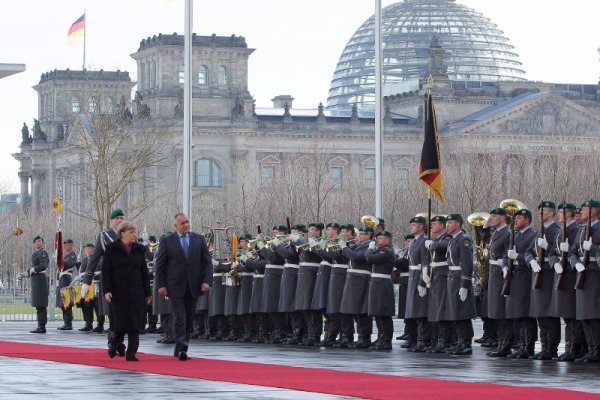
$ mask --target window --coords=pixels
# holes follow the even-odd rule
[[[88,105],[88,112],[91,114],[95,114],[97,111],[97,103],[95,97],[94,98],[93,96],[89,98]]]
[[[228,83],[227,72],[225,67],[224,66],[220,66],[218,69],[218,84],[221,85],[227,85]]]
[[[363,174],[364,179],[364,183],[367,188],[375,188],[376,182],[376,173],[375,168],[371,167],[369,167],[364,169]]]
[[[275,170],[273,166],[263,166],[262,169],[262,186],[265,187],[270,187],[273,185],[274,177],[274,172]]]
[[[201,85],[207,85],[208,83],[208,71],[206,66],[205,65],[201,65],[199,69],[198,78],[198,84]]]
[[[80,111],[80,104],[77,98],[76,97],[72,97],[71,103],[72,105],[72,112],[75,113],[79,113]]]
[[[180,66],[178,77],[179,80],[179,84],[182,85],[185,83],[185,76],[184,65]]]
[[[408,181],[409,173],[408,169],[404,168],[400,168],[398,171],[398,183],[399,189],[404,190],[408,189]]]
[[[331,167],[330,170],[330,183],[333,188],[338,188],[338,189],[342,187],[342,167]]]
[[[113,100],[111,97],[106,97],[105,100],[105,113],[109,114],[113,114],[114,113],[114,109]]]
[[[196,179],[195,186],[200,187],[222,187],[221,168],[215,161],[207,159],[201,159],[196,162]]]

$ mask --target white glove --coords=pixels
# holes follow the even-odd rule
[[[568,239],[565,241],[560,243],[560,248],[561,252],[567,253],[569,252],[569,248]]]
[[[554,267],[555,272],[558,274],[562,274],[563,272],[563,268],[561,264],[559,263],[555,263],[553,267]]]
[[[310,237],[308,240],[308,242],[310,246],[314,246],[317,242],[318,241],[314,238]]]
[[[425,247],[429,250],[430,250],[432,243],[433,245],[433,240],[426,240],[425,243]]]
[[[582,242],[582,247],[585,251],[589,251],[591,247],[592,243],[591,237],[590,239]]]
[[[466,301],[466,300],[468,296],[468,289],[466,288],[462,288],[462,286],[459,290],[459,295],[460,299],[462,302]]]
[[[277,247],[278,245],[282,243],[280,239],[276,238],[277,239],[274,239],[272,243],[273,247]]]
[[[35,271],[35,267],[31,267],[29,271],[30,276],[32,274],[38,273]]]
[[[240,256],[240,260],[245,263],[248,259],[248,256],[246,254],[243,254]]]
[[[212,259],[212,265],[213,267],[217,267],[219,265],[219,261],[218,261],[214,259]]]
[[[371,250],[374,250],[376,248],[376,244],[375,241],[371,241],[368,248]]]
[[[294,242],[298,240],[300,237],[300,235],[296,233],[292,234],[291,233],[289,237],[290,241],[294,241]]]
[[[508,257],[513,260],[516,260],[518,258],[518,254],[514,248],[509,250],[508,251]]]
[[[265,243],[262,241],[258,241],[256,246],[258,246],[256,247],[260,250],[264,248],[265,247]]]
[[[584,265],[580,263],[576,263],[575,268],[578,272],[581,272],[585,270],[585,269]]]
[[[347,247],[347,242],[345,241],[339,241],[339,246],[340,250],[342,250]]]
[[[431,277],[429,273],[430,268],[424,268],[422,274],[422,280],[428,285],[430,285],[431,281]]]
[[[502,270],[503,279],[504,278],[506,278],[508,274],[508,269],[507,267],[503,267]]]
[[[536,260],[532,260],[530,261],[530,265],[531,267],[533,272],[536,273],[542,270],[539,264]]]
[[[548,249],[548,243],[546,239],[546,238],[545,234],[542,238],[538,238],[537,241],[538,248],[539,247],[543,249],[546,250]]]
[[[84,298],[86,297],[89,291],[89,285],[84,283],[83,283],[81,287],[81,297]]]
[[[422,286],[419,286],[417,287],[419,296],[422,297],[426,296],[427,292],[427,290],[426,288]]]

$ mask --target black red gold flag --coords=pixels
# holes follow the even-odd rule
[[[425,96],[424,119],[424,139],[419,170],[419,178],[425,186],[427,186],[439,199],[442,203],[444,200],[444,195],[442,181],[442,172],[440,159],[439,142],[435,112],[433,99],[430,93]]]

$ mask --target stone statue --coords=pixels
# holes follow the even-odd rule
[[[23,125],[21,132],[22,132],[22,144],[27,144],[32,142],[32,137],[30,136],[28,127],[25,122]]]
[[[239,95],[235,98],[234,105],[234,106],[231,111],[233,119],[234,118],[236,118],[243,117],[245,112],[244,111],[244,101],[241,95]]]
[[[122,95],[120,100],[117,106],[117,119],[118,117],[120,123],[127,124],[133,119],[133,116],[131,112],[127,106],[127,100],[125,96],[126,95]]]
[[[42,131],[38,120],[34,118],[33,137],[33,141],[46,141],[47,139],[46,134]]]
[[[146,119],[150,117],[150,109],[148,105],[144,102],[143,97],[139,91],[136,91],[134,102],[136,106],[137,118],[144,119]]]
[[[179,89],[178,94],[178,99],[177,103],[174,108],[174,117],[183,117],[184,113],[184,108],[183,99],[184,93],[182,89]]]

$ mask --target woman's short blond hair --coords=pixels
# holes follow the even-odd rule
[[[118,238],[121,239],[122,237],[122,233],[133,229],[137,231],[137,226],[132,222],[127,221],[123,221],[118,225],[117,230]]]

